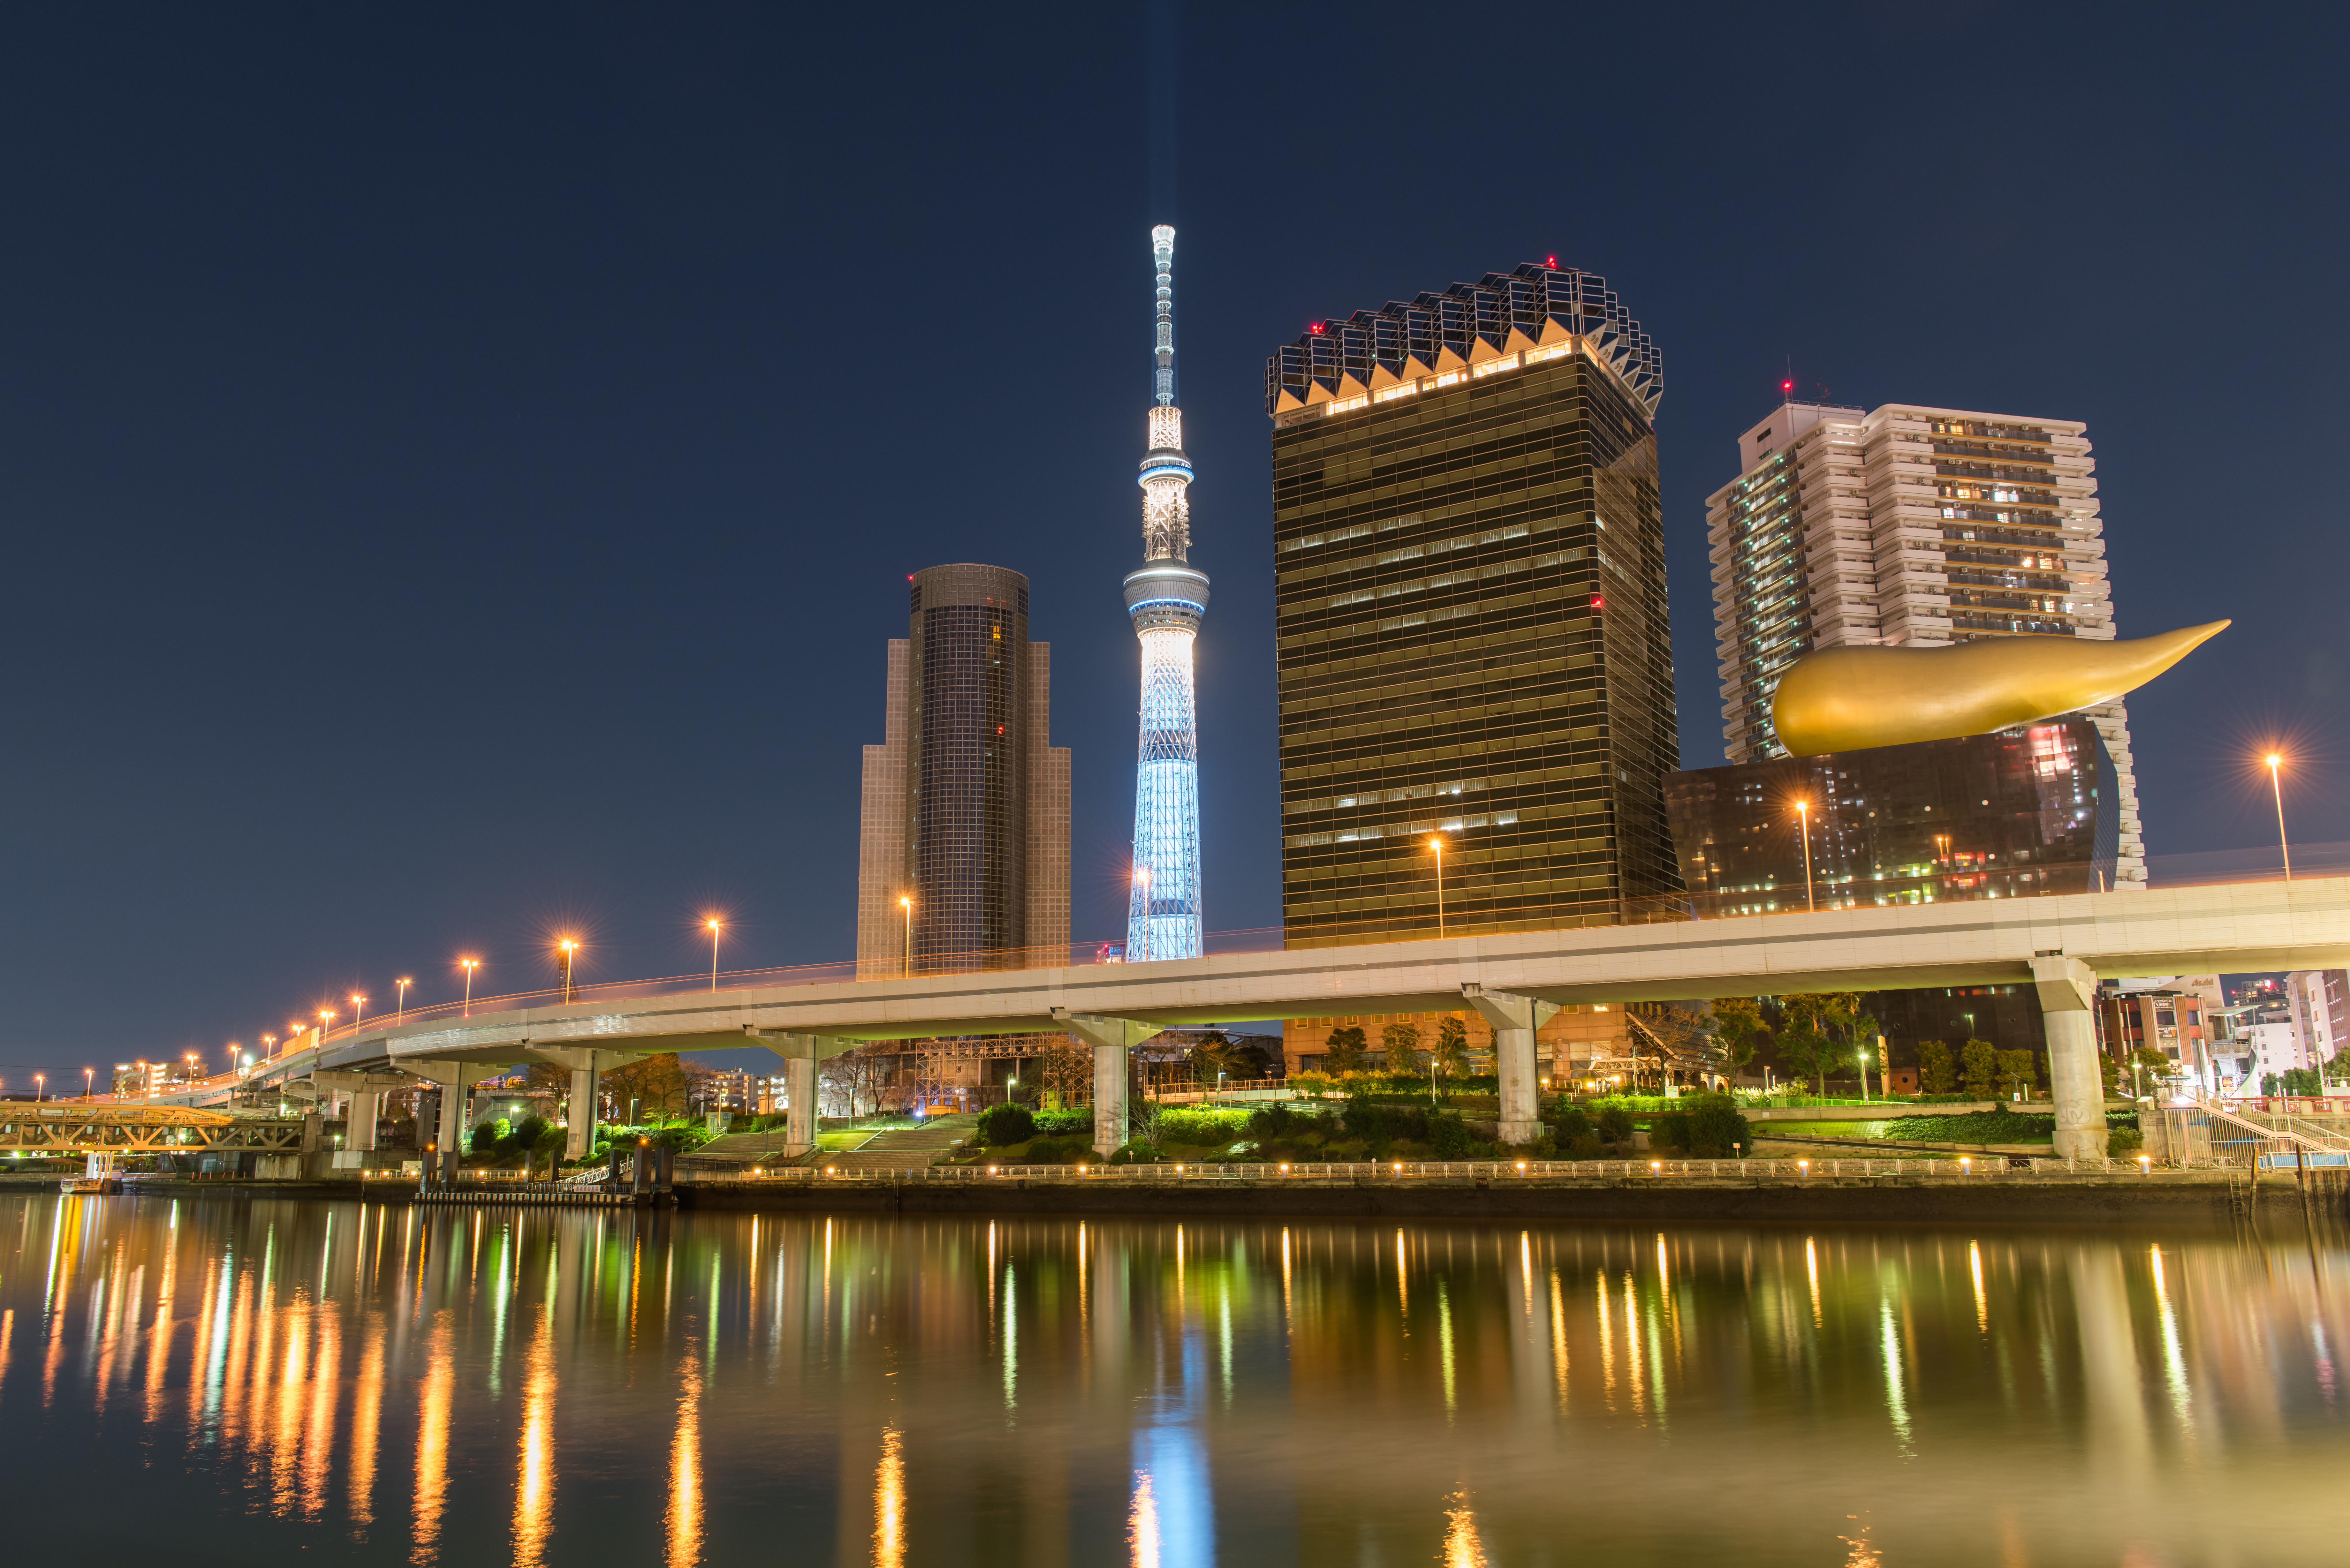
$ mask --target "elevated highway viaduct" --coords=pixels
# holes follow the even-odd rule
[[[2331,877],[1572,929],[1213,956],[1173,961],[940,974],[613,999],[348,1029],[271,1066],[293,1073],[413,1074],[459,1092],[498,1068],[538,1061],[572,1070],[575,1105],[594,1105],[595,1074],[647,1052],[766,1045],[786,1061],[793,1144],[812,1147],[815,1072],[819,1060],[869,1041],[1066,1030],[1094,1049],[1097,1143],[1106,1154],[1124,1137],[1128,1051],[1165,1027],[1349,1013],[1474,1009],[1493,1026],[1501,1087],[1501,1136],[1516,1142],[1539,1135],[1534,1031],[1562,1004],[2004,983],[2034,985],[2045,1013],[2060,1157],[2102,1155],[2106,1127],[2091,1007],[2098,979],[2350,967],[2350,878]],[[452,1154],[461,1092],[443,1094],[440,1147]],[[573,1155],[584,1154],[588,1118],[573,1119]]]

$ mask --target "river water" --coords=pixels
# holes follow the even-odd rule
[[[2088,1232],[839,1219],[569,1210],[435,1212],[348,1204],[33,1195],[0,1199],[0,1454],[13,1557],[163,1552],[178,1563],[321,1560],[410,1564],[2277,1564],[2350,1562],[2350,1402],[2339,1358],[2350,1333],[2350,1254],[2338,1241]]]

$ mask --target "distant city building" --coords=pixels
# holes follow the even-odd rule
[[[2283,982],[2305,1067],[2320,1069],[2350,1046],[2350,971],[2334,970],[2288,972]]]
[[[1989,734],[1798,758],[1783,757],[1669,774],[1664,790],[1690,909],[1699,918],[2095,891],[2110,888],[2116,860],[2112,776],[2096,726],[2077,717]]]
[[[1443,836],[1443,928],[1461,933],[1541,929],[1618,919],[1642,899],[1678,889],[1659,784],[1677,756],[1654,417],[1660,396],[1660,357],[1596,275],[1531,265],[1321,325],[1267,361],[1273,448],[1284,943],[1296,949],[1436,932],[1440,919],[1433,836]]]
[[[1807,651],[1845,645],[1938,646],[1984,638],[2031,636],[2111,639],[2116,634],[2092,451],[2082,422],[1889,403],[1873,410],[1788,401],[1739,438],[1740,476],[1709,497],[1709,527],[1724,737],[1733,763],[1784,753],[1771,726],[1771,702],[1782,670]],[[2116,771],[2117,828],[2115,887],[2144,887],[2144,856],[2126,709],[2119,701],[2083,711],[2102,732]]]
[[[2220,1021],[2206,1015],[2207,998],[2194,992],[2177,989],[2170,981],[2149,983],[2129,981],[2099,995],[2105,1049],[2121,1064],[2123,1082],[2132,1082],[2129,1063],[2138,1049],[2152,1050],[2177,1065],[2177,1075],[2192,1080],[2207,1092],[2225,1094],[2238,1082],[2243,1070],[2220,1033]],[[2142,1073],[2136,1081],[2149,1094],[2158,1086]]]
[[[858,973],[862,978],[1066,962],[1069,928],[1070,753],[1049,744],[1050,647],[1029,638],[1029,584],[1024,574],[993,566],[960,564],[924,568],[910,578],[910,637],[889,641],[884,742],[864,747],[858,909]],[[884,1061],[859,1061],[854,1072],[890,1108],[925,1099],[940,1085],[977,1084],[984,1071],[976,1057],[1046,1050],[1043,1036],[910,1042]]]
[[[1534,264],[1321,324],[1267,360],[1267,412],[1272,419],[1284,945],[1300,949],[1438,933],[1439,866],[1430,840],[1443,839],[1441,929],[1463,934],[1611,922],[1678,888],[1659,784],[1678,757],[1654,421],[1661,395],[1661,355],[1598,275]],[[1300,1020],[1284,1027],[1290,1068],[1321,1062],[1332,1020]],[[1585,1061],[1622,1048],[1620,1010],[1582,1051]],[[1538,1036],[1538,1047],[1562,1045],[1578,1026],[1564,1014]],[[1431,1044],[1441,1014],[1413,1021]],[[1462,1012],[1472,1040],[1486,1041],[1485,1024]],[[1364,1026],[1375,1053],[1384,1021]]]
[[[910,578],[910,636],[889,643],[884,742],[864,748],[858,916],[858,964],[860,976],[1022,966],[1033,952],[1065,952],[1068,940],[1069,752],[1049,745],[1049,645],[1029,639],[1029,585],[1024,575],[1003,567],[963,564],[929,567]]]

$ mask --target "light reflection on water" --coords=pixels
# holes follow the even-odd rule
[[[1990,1231],[1801,1231],[702,1216],[605,1211],[503,1212],[37,1195],[0,1199],[0,1449],[20,1553],[203,1544],[213,1553],[321,1549],[355,1563],[792,1562],[845,1564],[1560,1564],[1608,1556],[1636,1563],[2169,1564],[2340,1561],[2334,1481],[2350,1453],[2334,1349],[2350,1327],[2350,1255],[2339,1243]]]

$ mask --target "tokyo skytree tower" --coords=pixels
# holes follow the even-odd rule
[[[1187,491],[1193,471],[1183,452],[1180,412],[1176,404],[1171,270],[1175,230],[1163,224],[1150,231],[1156,275],[1155,405],[1149,412],[1148,449],[1139,477],[1143,494],[1144,565],[1124,578],[1125,601],[1141,648],[1141,686],[1134,848],[1127,959],[1140,961],[1197,957],[1202,950],[1196,719],[1192,647],[1210,597],[1207,576],[1186,563],[1190,541]]]

